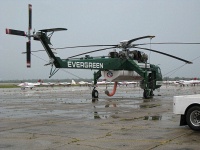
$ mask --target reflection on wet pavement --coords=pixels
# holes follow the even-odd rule
[[[86,87],[70,87],[66,88],[42,88],[34,90],[21,91],[16,89],[14,90],[4,90],[1,101],[2,106],[0,108],[0,117],[17,118],[21,118],[26,117],[26,118],[38,116],[46,116],[50,115],[68,117],[72,118],[87,119],[99,119],[118,118],[122,114],[131,112],[135,110],[138,111],[145,111],[152,108],[160,108],[165,106],[162,101],[163,97],[161,96],[155,96],[157,95],[165,95],[162,93],[158,92],[158,94],[155,91],[155,95],[154,99],[144,99],[141,97],[142,93],[141,89],[133,88],[122,88],[118,91],[114,97],[109,98],[103,94],[104,90],[100,88],[99,90],[100,94],[100,98],[92,102],[91,98],[91,93],[90,88]],[[163,118],[162,114],[157,116],[149,115],[144,117],[144,120],[160,120]],[[174,89],[168,89],[169,93],[173,93]],[[175,91],[181,91],[179,89]]]
[[[47,115],[64,116],[73,118],[102,119],[106,119],[112,116],[112,118],[118,118],[118,115],[127,112],[131,111],[134,109],[144,109],[156,107],[160,107],[159,99],[151,99],[146,100],[141,97],[140,94],[136,93],[132,94],[131,92],[124,91],[121,88],[121,93],[117,93],[115,97],[109,98],[104,95],[94,101],[90,97],[90,92],[87,87],[75,87],[71,88],[67,87],[69,88],[55,89],[51,88],[51,89],[42,88],[41,90],[35,89],[37,90],[21,91],[17,90],[11,91],[13,90],[4,91],[2,102],[2,107],[0,108],[1,114],[0,112],[0,117],[19,118],[27,117],[26,118],[38,116],[38,115],[43,116]],[[76,92],[76,98],[73,96]],[[24,104],[22,107],[21,103]],[[26,105],[28,107],[23,107]]]

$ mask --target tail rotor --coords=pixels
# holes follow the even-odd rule
[[[30,3],[28,6],[28,14],[29,12],[28,18],[29,22],[28,20],[28,42],[26,44],[26,52],[27,58],[26,56],[27,60],[27,68],[30,68],[31,66],[31,36],[32,22],[32,6]]]
[[[27,61],[27,68],[30,68],[31,66],[31,40],[32,34],[31,36],[32,22],[32,6],[30,3],[28,6],[28,32],[26,35],[25,31],[10,29],[6,28],[6,34],[16,35],[19,36],[23,36],[28,37],[28,42],[26,42],[26,53],[27,57],[26,55]]]
[[[6,29],[6,34],[16,35],[21,36],[26,36],[25,32],[23,31],[11,29]]]
[[[29,41],[27,42],[26,43],[26,54],[27,64],[27,68],[30,68],[31,66],[31,42]]]

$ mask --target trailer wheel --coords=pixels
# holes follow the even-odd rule
[[[194,106],[190,108],[189,109],[186,114],[186,120],[189,127],[193,130],[200,131],[200,106]]]

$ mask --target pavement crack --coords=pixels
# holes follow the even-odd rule
[[[111,132],[112,134],[112,131],[108,132],[107,132],[105,136],[102,136],[95,139],[100,139],[105,138],[109,136],[112,136]]]
[[[168,140],[161,142],[161,143],[154,146],[146,150],[152,150],[156,148],[167,144],[173,141],[174,140],[184,136],[193,132],[194,131],[191,131],[184,133],[180,135],[174,137]]]

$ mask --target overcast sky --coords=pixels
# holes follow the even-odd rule
[[[44,66],[45,62],[44,60],[48,61],[48,55],[44,52],[36,53],[32,57],[32,65],[30,69],[26,69],[26,56],[20,53],[26,50],[25,46],[27,38],[5,34],[5,29],[8,28],[27,31],[28,25],[28,4],[32,4],[33,14],[33,27],[36,31],[41,29],[61,27],[69,29],[66,31],[53,33],[52,41],[53,47],[59,47],[94,44],[117,44],[123,40],[127,40],[142,36],[151,35],[157,36],[151,42],[200,42],[200,1],[198,0],[137,0],[32,0],[22,0],[18,1],[10,0],[1,0],[0,11],[0,58],[0,80],[27,79],[43,79],[48,78],[50,70],[50,66]],[[170,72],[183,65],[184,62],[158,54],[152,52],[144,51],[150,58],[150,63],[159,64],[163,75],[173,77],[200,77],[200,59],[194,59],[200,56],[200,45],[151,45],[151,48],[177,56],[191,61],[194,60],[192,64],[186,65],[172,74]],[[95,49],[83,48],[79,49],[73,49],[59,50],[59,54],[63,59],[73,55]],[[93,78],[93,71],[89,70],[73,70],[68,69],[66,70],[83,78]],[[56,79],[75,78],[75,77],[65,72],[60,70],[52,78]],[[38,50],[43,49],[40,42],[32,40],[32,50]],[[102,51],[91,55],[95,56],[107,55],[109,51]],[[138,42],[149,42],[149,39]]]

